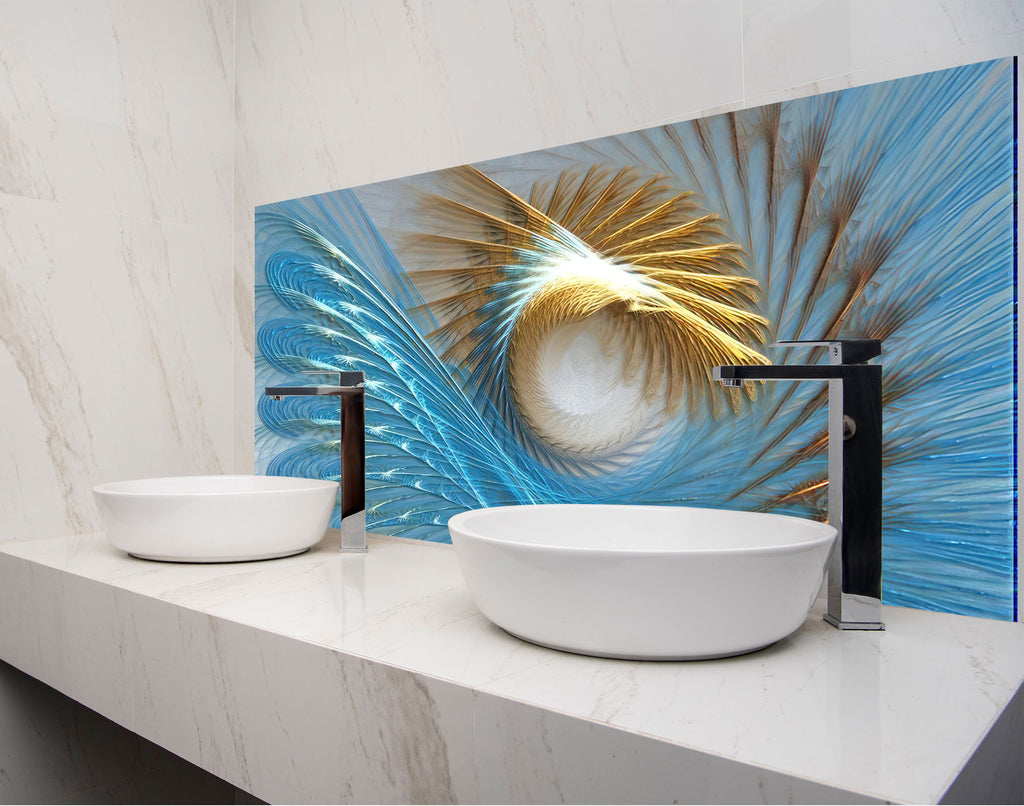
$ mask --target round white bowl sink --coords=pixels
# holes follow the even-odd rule
[[[826,524],[783,515],[682,507],[595,505],[533,505],[470,510],[450,518],[448,526],[469,591],[483,615],[509,633],[540,645],[587,655],[646,660],[687,660],[723,657],[755,651],[784,638],[802,625],[819,591],[837,530]]]
[[[307,550],[324,536],[337,496],[337,482],[302,478],[266,476],[188,476],[103,483],[93,488],[105,534],[115,547],[139,558],[183,562],[224,562],[268,559],[287,556]]]

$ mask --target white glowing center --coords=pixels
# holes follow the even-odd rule
[[[636,440],[640,431],[658,424],[663,419],[658,401],[648,403],[644,398],[641,377],[626,379],[622,345],[606,321],[608,314],[602,312],[585,320],[556,328],[544,340],[538,355],[537,385],[521,404],[531,424],[546,441],[567,449],[588,454],[598,454],[612,451]]]

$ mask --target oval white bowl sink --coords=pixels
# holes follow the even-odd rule
[[[118,548],[139,558],[183,562],[224,562],[269,559],[303,552],[323,538],[337,497],[337,482],[301,478],[266,476],[189,476],[135,480],[99,484],[93,490],[106,536]]]
[[[509,633],[537,644],[586,655],[647,660],[687,660],[723,657],[757,650],[784,638],[803,624],[820,588],[837,530],[826,524],[783,515],[681,507],[597,505],[534,505],[472,510],[450,518],[449,529],[469,591],[483,615]]]

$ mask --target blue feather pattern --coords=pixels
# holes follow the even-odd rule
[[[485,175],[521,197],[566,171],[633,169],[698,195],[704,208],[719,215],[760,287],[759,311],[768,322],[769,343],[780,338],[882,337],[885,374],[884,599],[895,604],[1007,619],[1014,617],[1016,516],[1014,443],[1015,261],[1013,230],[1013,60],[1000,60],[478,164]],[[367,378],[368,528],[425,540],[447,541],[447,518],[468,508],[527,503],[578,502],[677,504],[770,510],[822,518],[826,470],[822,390],[813,384],[766,384],[754,402],[720,414],[680,412],[638,447],[599,461],[574,460],[528,439],[464,365],[442,360],[431,336],[442,324],[413,281],[406,249],[392,231],[393,222],[416,221],[424,190],[444,194],[448,182],[445,172],[262,206],[256,210],[257,464],[268,474],[338,478],[338,411],[332,398],[263,398],[263,386],[297,381],[299,371],[363,370]],[[504,346],[535,287],[512,278],[482,319],[488,367],[502,380]],[[773,361],[803,360],[808,354],[767,348]]]

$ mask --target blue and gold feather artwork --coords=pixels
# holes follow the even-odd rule
[[[302,372],[364,371],[367,391],[367,529],[375,532],[444,543],[450,516],[468,509],[510,504],[584,502],[699,506],[783,512],[824,520],[827,491],[826,391],[821,383],[781,383],[725,389],[710,378],[714,365],[819,360],[812,348],[775,345],[785,339],[882,339],[884,431],[883,598],[893,604],[1005,619],[1016,617],[1016,307],[1014,59],[1003,59],[257,207],[256,212],[256,457],[260,473],[339,478],[339,414],[334,397],[266,399],[263,387],[298,381]]]

